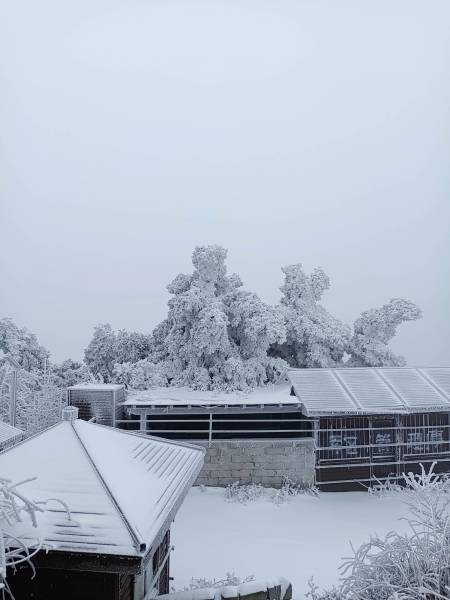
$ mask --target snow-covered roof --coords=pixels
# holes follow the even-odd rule
[[[309,416],[339,414],[375,414],[450,411],[450,368],[436,368],[382,367],[384,368],[289,369],[288,376],[297,397],[302,404],[304,413]]]
[[[35,539],[37,534],[56,550],[143,557],[170,525],[182,500],[195,479],[203,463],[204,450],[195,446],[158,439],[79,420],[62,422],[0,454],[0,476],[17,482],[32,477],[37,477],[21,486],[21,492],[37,502],[57,498],[67,504],[73,518],[69,520],[63,506],[52,500],[48,510],[38,516],[38,532],[28,523],[14,524],[14,531]]]
[[[119,390],[124,388],[124,386],[120,384],[100,384],[82,383],[71,386],[66,389],[71,390],[82,390],[105,391],[114,391]]]
[[[270,385],[247,392],[199,391],[184,387],[159,387],[143,391],[129,392],[123,405],[136,407],[155,406],[236,406],[259,405],[299,405],[297,398],[290,395],[290,385],[283,384],[281,385]]]
[[[6,445],[12,443],[21,439],[23,435],[23,431],[20,429],[10,425],[1,421],[0,422],[0,449]]]

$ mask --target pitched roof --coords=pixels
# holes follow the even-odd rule
[[[32,476],[37,478],[21,486],[21,490],[29,497],[37,501],[57,498],[67,504],[73,518],[69,520],[63,506],[54,501],[49,502],[49,510],[39,516],[38,535],[56,550],[131,556],[143,556],[170,524],[184,496],[195,479],[203,463],[204,450],[188,444],[175,443],[79,420],[62,422],[0,454],[0,476],[19,482]],[[36,539],[36,530],[27,523],[14,525],[16,532]]]
[[[23,436],[23,431],[20,429],[6,423],[0,420],[0,448],[4,447],[7,444],[11,443],[15,441],[19,441]]]
[[[288,370],[288,376],[296,396],[302,404],[304,413],[309,416],[339,414],[378,414],[450,411],[450,368],[429,368],[383,367],[379,368],[293,369]]]
[[[269,385],[247,392],[238,391],[232,392],[195,390],[185,387],[160,387],[147,390],[129,393],[124,405],[140,407],[150,406],[236,406],[293,404],[298,406],[298,400],[289,394],[290,389],[288,385]]]

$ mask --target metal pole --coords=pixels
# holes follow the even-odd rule
[[[12,370],[11,387],[11,391],[10,414],[10,424],[15,427],[16,423],[16,415],[17,393],[17,370],[14,366]]]
[[[208,446],[211,447],[212,439],[212,425],[213,415],[211,411],[209,414],[209,433],[208,442]]]

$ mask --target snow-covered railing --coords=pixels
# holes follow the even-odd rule
[[[222,414],[215,414],[211,412],[204,415],[183,416],[178,415],[168,418],[164,415],[150,416],[144,413],[140,419],[129,419],[117,420],[116,424],[120,427],[126,425],[126,428],[136,430],[142,433],[174,439],[186,439],[208,441],[208,442],[232,440],[241,438],[248,439],[268,439],[313,437],[312,421],[302,418],[294,418],[296,413],[277,414],[275,418],[240,418],[233,414],[224,419]],[[230,414],[234,410],[230,408]]]
[[[245,600],[292,600],[292,584],[286,579],[281,577],[273,581],[249,581],[236,585],[226,585],[222,587],[211,587],[199,588],[158,596],[158,600]]]

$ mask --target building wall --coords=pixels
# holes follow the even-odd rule
[[[226,486],[237,481],[243,484],[258,483],[268,487],[279,487],[285,475],[297,482],[313,483],[315,462],[314,453],[314,441],[311,437],[306,439],[262,440],[248,440],[212,442],[210,448],[206,442],[194,441],[198,445],[202,445],[207,449],[204,466],[197,480],[195,485],[218,486]]]

